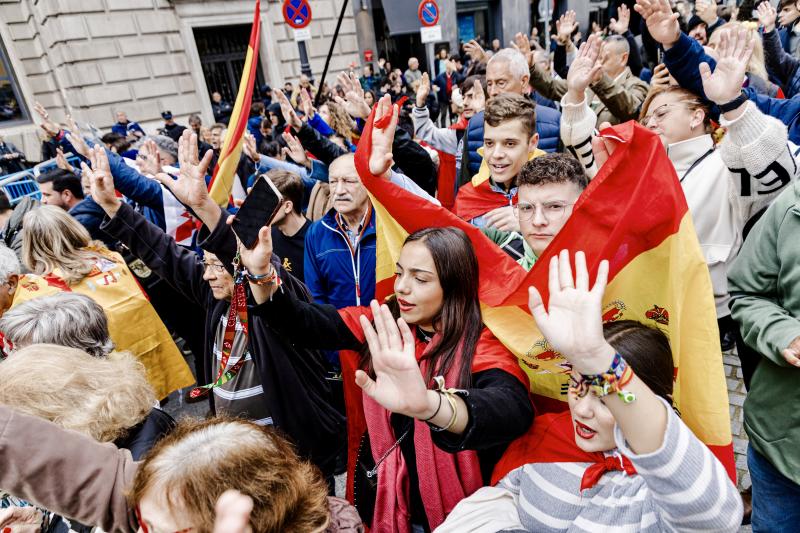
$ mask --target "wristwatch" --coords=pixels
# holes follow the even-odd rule
[[[735,110],[739,107],[749,99],[747,95],[744,91],[741,91],[739,95],[733,100],[724,104],[718,105],[718,107],[721,113],[724,113]]]

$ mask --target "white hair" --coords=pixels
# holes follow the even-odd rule
[[[18,257],[10,248],[4,245],[0,245],[0,282],[7,282],[11,275],[21,275],[21,265]]]
[[[493,63],[500,62],[508,62],[510,73],[515,77],[519,79],[525,76],[529,75],[529,68],[528,63],[524,55],[519,51],[509,48],[504,48],[493,55],[489,60],[487,64],[487,67]]]

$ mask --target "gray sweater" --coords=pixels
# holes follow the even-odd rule
[[[658,451],[640,456],[629,449],[619,428],[615,428],[615,437],[619,452],[628,457],[638,472],[631,477],[621,471],[606,472],[596,486],[581,493],[579,489],[582,476],[589,463],[540,463],[528,464],[509,473],[500,483],[516,497],[520,521],[524,529],[514,531],[602,531],[612,529],[617,532],[702,531],[738,531],[743,511],[741,498],[722,465],[665,403],[669,414],[664,443]]]

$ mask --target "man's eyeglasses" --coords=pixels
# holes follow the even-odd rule
[[[520,203],[514,206],[514,210],[517,217],[522,221],[530,221],[534,216],[537,209],[540,209],[544,218],[551,222],[561,220],[565,213],[567,208],[573,206],[574,203],[570,204],[561,202],[551,202],[543,204],[538,208],[536,204],[524,203]]]

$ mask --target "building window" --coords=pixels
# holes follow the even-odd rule
[[[26,121],[28,120],[29,115],[22,98],[20,90],[12,69],[6,48],[2,42],[0,42],[0,125],[7,126],[12,123]]]

